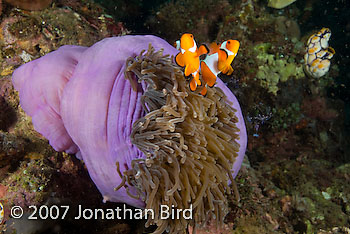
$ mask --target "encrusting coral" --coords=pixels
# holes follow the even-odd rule
[[[256,74],[256,78],[260,81],[261,86],[267,89],[272,94],[276,95],[279,90],[278,86],[280,82],[285,82],[292,77],[295,77],[296,79],[303,78],[304,74],[302,66],[295,62],[290,58],[286,57],[282,58],[273,54],[267,53],[267,48],[272,45],[268,43],[263,43],[255,46],[253,50],[257,53],[256,57],[258,61],[258,65],[259,70]]]
[[[233,181],[231,170],[239,149],[237,141],[239,129],[234,125],[238,120],[235,114],[236,110],[227,104],[224,93],[218,88],[209,89],[206,97],[190,91],[182,71],[171,60],[170,56],[163,56],[162,51],[155,52],[151,46],[146,54],[142,52],[136,59],[130,58],[127,62],[127,77],[134,83],[133,77],[130,72],[136,74],[138,81],[147,83],[147,88],[141,99],[146,115],[134,123],[131,135],[132,142],[145,154],[146,158],[133,160],[131,169],[123,173],[124,180],[130,185],[138,188],[138,194],[146,202],[146,209],[154,209],[156,216],[153,221],[150,217],[146,225],[156,224],[158,228],[155,233],[162,233],[166,230],[171,233],[177,233],[186,229],[189,223],[193,226],[203,226],[209,218],[216,219],[218,224],[222,225],[224,218],[228,212],[228,201],[225,195],[231,193],[229,180]],[[160,205],[182,209],[193,208],[193,219],[187,220],[181,216],[179,220],[163,219],[159,216]],[[119,187],[128,185],[124,182]]]

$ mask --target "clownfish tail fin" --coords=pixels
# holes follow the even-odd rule
[[[231,75],[233,72],[234,71],[231,65],[230,65],[228,66],[227,67],[227,68],[225,72],[222,72],[227,75]]]
[[[194,77],[194,79],[199,87],[200,86],[202,85],[201,79],[200,81],[199,73],[197,72]]]
[[[200,93],[201,93],[201,95],[205,97],[207,93],[207,89],[206,86],[204,86]]]
[[[195,79],[194,78],[193,76],[189,83],[189,86],[191,91],[195,91],[197,87],[197,84]]]
[[[227,64],[221,71],[220,69],[221,73],[222,73],[226,75],[231,75],[233,73],[233,69],[231,65]]]

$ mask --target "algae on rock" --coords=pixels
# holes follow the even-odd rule
[[[259,69],[255,77],[260,80],[260,85],[268,90],[268,92],[272,93],[276,95],[278,90],[279,90],[278,86],[279,82],[286,82],[289,78],[294,77],[298,79],[304,76],[302,65],[295,63],[294,58],[281,56],[283,55],[278,56],[268,53],[268,48],[272,45],[269,43],[263,43],[255,46],[253,51],[257,52],[258,68]]]

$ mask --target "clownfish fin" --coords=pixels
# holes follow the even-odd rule
[[[195,91],[197,87],[197,84],[195,79],[193,78],[192,78],[189,84],[190,88],[191,91]]]
[[[227,53],[224,49],[220,49],[218,52],[218,70],[223,71],[227,65],[228,54]]]
[[[199,73],[197,72],[194,78],[198,86],[201,86],[202,84],[201,80],[199,78]]]
[[[185,68],[184,74],[186,75],[184,76],[188,76],[193,73],[197,71],[199,69],[197,69],[191,64],[187,64]]]
[[[183,54],[179,53],[175,56],[175,61],[178,66],[184,67],[185,65],[183,59]]]
[[[220,48],[220,44],[219,46],[216,42],[212,42],[209,46],[210,50],[210,54],[213,54],[218,52]]]
[[[217,78],[215,74],[213,74],[213,73],[210,69],[205,62],[202,61],[201,63],[201,67],[202,77],[206,84],[208,84],[209,87],[213,87],[216,81],[216,77]]]
[[[222,72],[223,74],[230,75],[233,73],[233,69],[231,65],[229,65],[225,67]]]
[[[207,92],[207,90],[206,86],[204,86],[200,93],[201,95],[206,96]]]
[[[204,44],[202,44],[198,49],[198,56],[200,56],[204,54],[208,54],[209,52],[209,48]]]

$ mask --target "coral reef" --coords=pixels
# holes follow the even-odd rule
[[[315,97],[314,99],[308,98],[304,99],[301,107],[304,114],[309,117],[314,119],[318,119],[323,121],[327,121],[335,119],[339,114],[338,114],[336,110],[327,107],[326,100],[324,97]]]
[[[13,6],[17,7],[21,9],[28,10],[37,10],[35,11],[41,10],[46,8],[51,4],[52,0],[5,0],[5,1]]]
[[[12,72],[20,65],[40,57],[65,44],[88,46],[108,36],[126,34],[130,29],[134,34],[145,33],[159,35],[171,44],[184,33],[191,33],[196,37],[198,44],[224,41],[235,37],[240,43],[239,52],[232,65],[235,70],[232,75],[219,76],[240,101],[248,132],[248,147],[245,159],[239,173],[235,179],[240,196],[239,204],[229,195],[229,212],[221,229],[215,230],[216,223],[207,226],[207,231],[227,233],[297,233],[340,234],[349,233],[350,214],[349,161],[350,150],[349,55],[350,30],[348,17],[350,6],[348,1],[297,1],[281,9],[267,7],[268,1],[247,0],[239,1],[188,0],[166,1],[155,1],[148,5],[139,1],[109,1],[105,9],[90,1],[58,0],[47,9],[35,12],[16,9],[0,0],[2,10],[0,36],[0,104],[15,115],[0,111],[1,128],[0,147],[0,199],[5,209],[6,223],[0,227],[3,231],[9,224],[18,230],[29,230],[34,224],[9,217],[11,202],[7,202],[5,195],[12,201],[36,204],[70,204],[73,210],[65,220],[35,223],[38,231],[57,233],[134,233],[153,232],[154,228],[143,229],[145,222],[135,220],[93,221],[75,220],[73,207],[80,203],[89,208],[117,208],[123,206],[108,202],[104,204],[98,190],[90,178],[84,164],[71,155],[54,152],[47,141],[34,130],[31,120],[19,106],[19,100],[10,80]],[[300,72],[300,67],[304,64],[305,46],[309,37],[323,27],[331,28],[332,32],[331,44],[336,52],[332,59],[332,65],[324,76],[316,79]],[[46,174],[43,181],[36,179],[32,181],[23,173],[25,169],[32,175],[41,175],[37,165],[42,165]],[[31,189],[37,189],[43,184],[43,191],[38,190],[34,197]],[[17,173],[24,178],[15,180]],[[275,84],[269,78],[274,76]],[[128,31],[124,26],[127,22]]]
[[[173,42],[178,39],[181,34],[185,32],[190,32],[195,35],[196,39],[201,43],[206,42],[207,39],[214,40],[216,39],[212,37],[212,33],[219,30],[217,23],[230,12],[232,7],[228,1],[224,0],[217,1],[211,0],[204,2],[200,0],[191,1],[187,0],[184,1],[168,2],[153,16],[147,20],[147,25],[155,32],[168,40],[168,41]],[[166,30],[170,28],[173,30]],[[211,9],[217,9],[214,11]]]
[[[280,82],[284,82],[293,76],[296,80],[297,79],[304,77],[303,67],[299,64],[296,64],[293,58],[289,58],[289,56],[277,55],[267,53],[268,47],[272,44],[268,44],[259,44],[254,47],[254,49],[257,53],[256,57],[258,62],[258,72],[256,73],[256,77],[259,81],[261,86],[265,88],[270,92],[276,95],[278,90],[279,90],[278,86]]]
[[[4,97],[0,96],[0,130],[5,131],[16,121],[16,115],[14,110],[9,106]]]
[[[77,5],[72,5],[71,8],[50,8],[43,11],[25,13],[21,12],[16,12],[13,8],[10,13],[10,16],[3,19],[0,26],[0,35],[3,58],[8,62],[5,64],[13,65],[2,69],[2,75],[11,74],[13,70],[13,66],[19,65],[22,61],[26,62],[39,57],[66,44],[78,44],[88,46],[94,42],[105,37],[122,34],[127,32],[122,23],[116,24],[109,18],[100,12],[100,8],[89,10]]]

